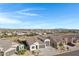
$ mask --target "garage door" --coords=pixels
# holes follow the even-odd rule
[[[7,52],[6,51],[6,56],[9,56],[14,54],[15,53],[15,49]]]
[[[43,45],[39,45],[39,48],[45,48],[45,47],[44,43]]]

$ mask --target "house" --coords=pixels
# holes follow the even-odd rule
[[[20,35],[24,35],[26,34],[22,32],[18,32],[15,34]]]
[[[19,44],[11,41],[9,40],[4,39],[0,39],[0,56],[9,56],[14,54],[16,53],[14,52],[17,52],[16,48],[17,50],[17,46],[19,46]]]
[[[79,35],[64,35],[63,37],[62,35],[64,42],[65,40],[65,44],[70,43],[74,43],[72,44],[77,43],[79,42]]]
[[[53,36],[49,36],[50,41],[50,45],[55,48],[58,49],[60,48],[60,44],[64,44],[61,36],[57,36],[51,35]]]
[[[50,39],[47,37],[45,37],[40,35],[36,37],[39,39],[37,40],[41,40],[44,44],[45,43],[46,48],[47,47],[50,46]]]
[[[30,37],[26,39],[26,42],[28,46],[30,51],[33,51],[38,50],[42,48],[48,48],[46,47],[50,46],[50,40],[48,39],[43,38],[40,36],[41,37],[38,36],[36,37]]]
[[[50,35],[48,36],[50,40],[50,45],[54,47],[55,48],[60,49],[61,45],[64,47],[66,46],[64,45],[68,45],[72,46],[70,45],[75,46],[76,43],[79,43],[79,35]]]
[[[79,43],[79,35],[69,35],[71,34],[67,35],[59,35],[53,34],[55,35],[51,34],[48,34],[50,35],[40,35],[26,38],[26,42],[30,51],[33,51],[38,49],[38,50],[42,48],[46,48],[50,46],[51,46],[57,49],[66,48],[67,48],[67,45],[71,44],[72,45],[76,45],[74,44]]]
[[[12,33],[10,32],[6,32],[6,35],[11,36],[12,36]]]
[[[18,35],[21,36],[26,34],[26,32],[14,31],[13,33],[14,35]]]

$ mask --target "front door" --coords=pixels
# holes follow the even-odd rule
[[[36,45],[36,49],[38,49],[38,45]]]

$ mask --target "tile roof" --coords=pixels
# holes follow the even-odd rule
[[[46,38],[45,36],[40,35],[36,37],[39,39],[37,40],[41,40],[43,43]]]
[[[50,40],[52,41],[52,40],[56,42],[62,42],[62,37],[60,36],[50,36]]]
[[[27,39],[26,37],[26,42],[30,45],[31,45],[36,42],[40,43],[38,44],[43,44],[43,42],[37,39],[39,38],[35,37],[28,37]]]
[[[12,42],[8,40],[0,40],[0,47],[4,48],[3,49],[3,51],[5,51],[11,47],[12,46]]]
[[[69,42],[70,40],[71,42],[72,38],[79,39],[79,35],[75,35],[71,34],[73,35],[49,35],[50,40],[52,41],[59,42],[63,42],[63,39],[66,38],[67,38]]]

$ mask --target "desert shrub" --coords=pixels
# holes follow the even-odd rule
[[[26,51],[27,50],[21,50],[16,53],[16,54],[20,55],[24,55]]]
[[[58,45],[61,47],[64,45],[61,43]]]

